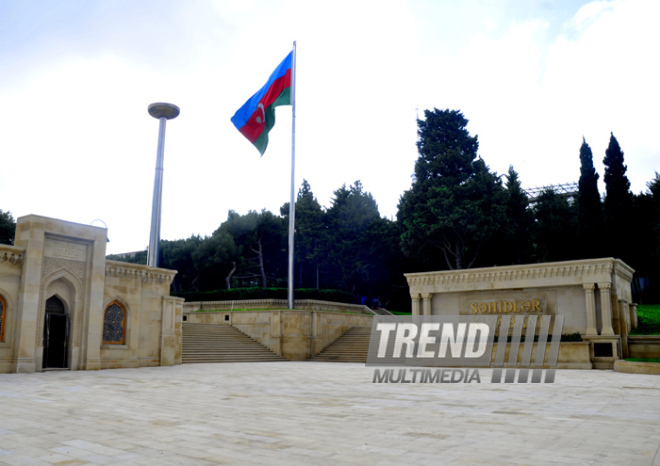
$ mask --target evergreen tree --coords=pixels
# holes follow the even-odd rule
[[[298,192],[295,208],[295,244],[294,248],[295,278],[296,288],[312,287],[321,288],[321,265],[326,253],[327,231],[326,213],[315,197],[307,180],[303,180],[303,184]],[[280,213],[284,220],[284,224],[288,226],[289,204],[287,201],[280,209]]]
[[[606,187],[605,208],[606,254],[626,261],[630,261],[629,246],[630,236],[628,232],[632,229],[633,196],[630,190],[630,183],[626,175],[627,168],[624,164],[624,154],[612,132],[604,160],[605,172],[604,178]]]
[[[543,191],[539,196],[534,206],[534,212],[536,223],[535,231],[536,259],[540,262],[570,260],[575,258],[575,239],[577,227],[577,215],[575,207],[563,196],[550,189]]]
[[[286,277],[286,235],[283,219],[266,210],[259,212],[251,211],[242,216],[231,210],[227,219],[212,236],[217,236],[224,232],[231,237],[238,248],[240,259],[238,266],[238,270],[233,278],[237,280],[241,286],[260,286],[264,288],[270,283],[276,285]],[[227,241],[223,240],[223,244],[227,244]]]
[[[601,200],[597,184],[599,177],[594,167],[592,151],[584,138],[580,150],[580,159],[581,163],[578,194],[577,198],[578,218],[578,258],[593,258],[602,256],[603,217]]]
[[[401,245],[406,255],[428,263],[435,269],[441,257],[450,269],[469,268],[474,264],[482,247],[500,227],[504,217],[504,192],[499,177],[490,172],[483,160],[477,156],[478,144],[477,136],[470,136],[466,128],[468,121],[459,110],[425,110],[425,120],[418,120],[419,136],[418,146],[419,156],[415,165],[415,180],[410,190],[406,191],[400,199],[397,217],[402,230]]]
[[[634,231],[634,241],[630,241],[630,253],[631,259],[629,264],[636,270],[632,285],[633,287],[634,300],[647,304],[660,302],[660,271],[658,267],[660,260],[660,176],[656,171],[654,179],[647,183],[648,191],[635,196],[633,203],[634,207],[633,214],[634,222],[636,227]]]
[[[344,185],[334,192],[334,196],[331,207],[327,210],[328,226],[328,241],[326,261],[330,282],[334,287],[354,293],[364,293],[375,282],[374,278],[380,263],[376,254],[378,243],[372,240],[372,229],[377,227],[377,222],[381,220],[376,202],[370,193],[364,191],[359,180],[348,188]]]
[[[10,212],[5,212],[0,209],[0,244],[8,244],[13,245],[14,243],[16,224],[14,219]]]
[[[654,254],[660,255],[660,174],[656,171],[654,179],[647,183],[649,194],[648,194],[651,198],[652,208],[650,216],[651,218],[651,226],[652,230],[655,234],[656,243],[653,249]]]
[[[171,284],[172,291],[176,293],[194,289],[197,285],[199,277],[199,271],[195,266],[195,253],[204,241],[199,235],[192,235],[190,238],[171,241],[165,240],[160,240],[159,252],[160,256],[159,263],[161,267],[176,270],[178,271]]]
[[[527,263],[531,261],[533,252],[532,239],[534,223],[534,219],[533,214],[529,207],[529,200],[527,195],[521,186],[517,173],[512,166],[510,166],[506,177],[506,206],[505,215],[506,221],[504,234],[506,262],[516,264]]]
[[[194,276],[185,291],[209,291],[224,288],[231,289],[231,280],[237,266],[242,264],[241,248],[235,242],[233,236],[220,227],[210,237],[206,237],[200,242],[192,253],[192,270],[186,273],[187,277]],[[191,242],[187,247],[192,247],[194,243],[194,236]],[[182,269],[178,269],[180,274]]]

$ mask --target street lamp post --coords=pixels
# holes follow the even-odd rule
[[[151,267],[158,267],[158,252],[160,236],[161,216],[161,206],[163,175],[164,145],[166,122],[167,120],[176,118],[180,114],[180,109],[175,105],[167,103],[154,103],[148,106],[148,113],[153,117],[159,119],[159,131],[156,168],[154,186],[151,226],[147,265]]]

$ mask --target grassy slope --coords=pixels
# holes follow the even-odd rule
[[[638,308],[638,328],[631,331],[631,334],[638,335],[660,335],[660,304],[653,305],[640,305]]]

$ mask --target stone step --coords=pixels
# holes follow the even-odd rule
[[[183,333],[182,363],[213,363],[236,362],[254,362],[287,361],[264,346],[239,330],[229,325],[203,324],[196,324],[186,323],[182,325]]]
[[[315,361],[338,362],[345,362],[366,363],[368,352],[371,329],[367,327],[352,327],[318,354],[310,359]]]

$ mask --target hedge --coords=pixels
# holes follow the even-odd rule
[[[185,298],[187,302],[206,301],[222,301],[243,300],[266,299],[282,299],[286,300],[288,291],[286,288],[268,288],[252,287],[249,288],[222,289],[204,292],[189,292],[177,293],[174,295]],[[355,296],[350,293],[339,290],[313,289],[298,289],[294,291],[294,298],[299,300],[306,299],[310,299],[353,304],[357,301]]]

